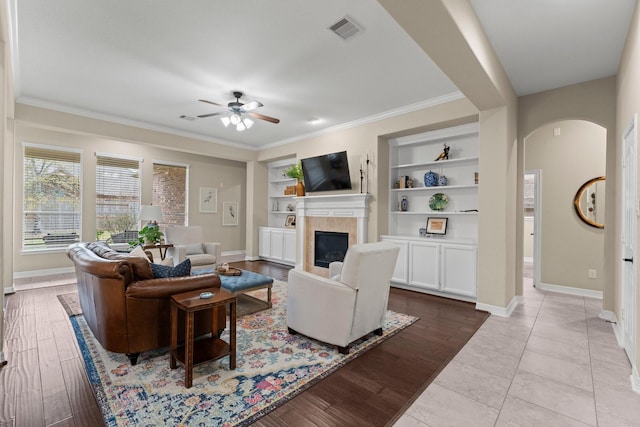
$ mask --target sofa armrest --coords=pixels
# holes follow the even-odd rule
[[[216,263],[221,263],[221,243],[213,242],[204,242],[203,245],[203,249],[205,253],[215,255],[216,259]]]
[[[221,284],[219,276],[216,273],[191,276],[167,278],[152,279],[133,282],[127,287],[126,292],[127,298],[153,299],[168,298],[172,295],[199,289],[212,288],[220,288]]]
[[[186,245],[174,245],[173,247],[167,248],[166,257],[173,257],[174,265],[178,265],[181,261],[182,263],[186,258]]]
[[[329,264],[329,278],[336,280],[336,276],[339,277],[342,271],[343,266],[343,262],[338,261],[334,261]]]

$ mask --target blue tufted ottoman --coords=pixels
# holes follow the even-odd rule
[[[271,302],[273,278],[254,272],[243,270],[241,276],[231,276],[219,275],[221,282],[221,287],[238,296],[239,315],[248,314],[257,311],[267,309],[273,307]],[[259,290],[267,287],[267,302],[263,301],[248,295],[238,295],[250,291]],[[216,273],[215,269],[202,269],[191,273],[195,275],[211,273]],[[242,305],[247,306],[243,309]]]

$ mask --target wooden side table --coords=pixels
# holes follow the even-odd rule
[[[171,296],[171,333],[170,356],[170,368],[174,370],[179,362],[185,369],[185,388],[192,387],[193,366],[209,361],[229,356],[229,366],[232,371],[236,368],[236,319],[237,297],[222,288],[213,288],[191,291]],[[194,333],[194,312],[208,309],[213,310],[214,332],[210,338],[195,340]],[[230,338],[228,343],[217,337],[216,312],[218,308],[223,306],[229,302],[230,311],[229,315],[230,321]],[[177,341],[178,329],[178,309],[185,311],[185,344],[179,346]],[[203,299],[199,297],[202,292],[210,292],[214,294],[211,298]]]
[[[153,244],[145,245],[144,244],[143,249],[147,250],[148,249],[158,249],[160,254],[161,260],[165,260],[166,254],[168,248],[171,248],[175,245],[171,244],[159,243],[157,244]]]

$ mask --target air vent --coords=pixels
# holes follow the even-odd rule
[[[344,40],[346,40],[354,36],[361,31],[361,27],[357,24],[355,22],[352,18],[346,16],[328,28],[329,30]]]
[[[189,121],[195,121],[196,119],[196,117],[191,116],[181,115],[179,118]]]

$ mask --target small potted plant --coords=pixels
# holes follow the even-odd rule
[[[300,161],[294,164],[293,164],[283,172],[288,176],[293,179],[297,179],[296,192],[296,196],[305,196],[305,190],[303,180],[304,179],[302,166]]]
[[[157,224],[150,223],[144,226],[139,232],[139,237],[137,241],[128,242],[130,245],[134,246],[138,244],[141,245],[154,245],[160,243],[162,238],[164,235],[160,230]]]

